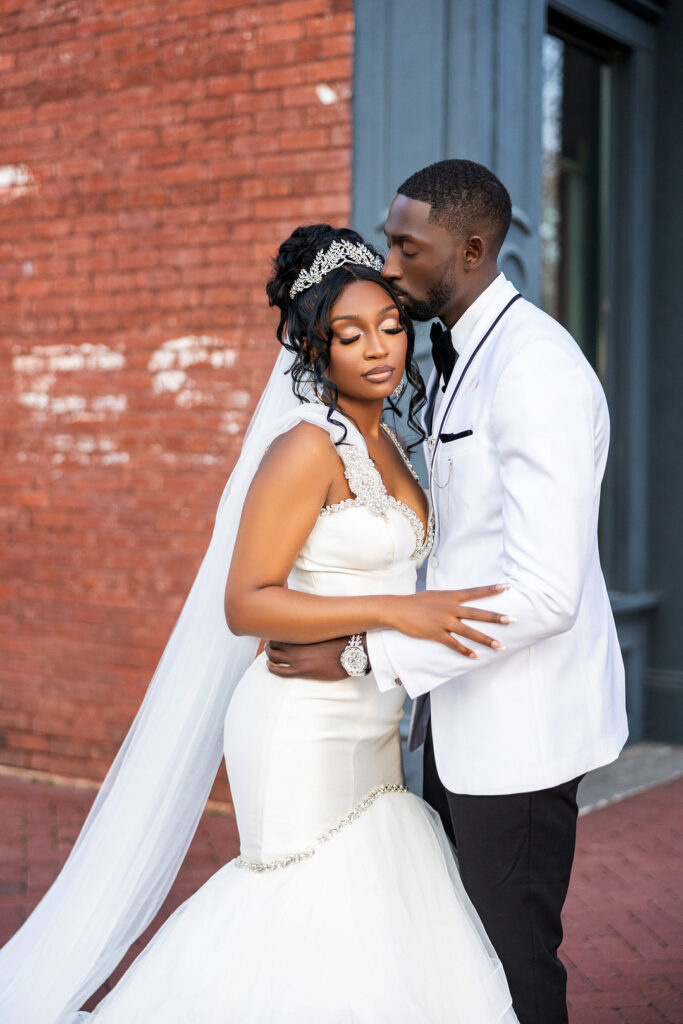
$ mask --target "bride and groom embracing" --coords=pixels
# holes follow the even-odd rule
[[[0,1018],[7,1024],[62,1024],[91,1019],[99,1024],[321,1024],[560,1024],[567,1021],[564,969],[557,955],[574,847],[577,786],[584,772],[615,759],[626,737],[623,668],[597,550],[598,504],[610,433],[605,400],[596,376],[567,332],[520,295],[497,269],[497,255],[510,223],[510,196],[492,172],[467,160],[447,160],[418,171],[401,186],[388,211],[385,262],[353,231],[320,225],[299,228],[280,246],[267,292],[280,311],[279,356],[220,504],[210,547],[138,715],[64,868],[38,907],[0,954]],[[222,733],[242,851],[176,911],[91,1016],[78,1011],[161,906],[189,844],[218,766]],[[429,497],[422,492],[403,445],[380,417],[406,384],[411,390],[409,422],[418,429],[421,410],[430,472]],[[403,786],[398,728],[405,691],[415,698],[410,743],[426,745],[424,802]],[[435,367],[426,390],[414,361],[412,318],[445,324],[432,328]],[[416,569],[428,555],[427,590],[415,594]],[[258,657],[259,636],[271,639]]]

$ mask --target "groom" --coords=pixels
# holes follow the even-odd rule
[[[436,543],[428,566],[427,588],[454,589],[501,581],[510,585],[499,603],[515,624],[486,630],[506,648],[477,647],[476,661],[437,643],[413,639],[387,629],[367,634],[367,652],[380,690],[402,683],[415,702],[409,744],[425,744],[424,795],[440,815],[457,849],[462,881],[503,964],[520,1024],[567,1024],[566,972],[557,955],[562,936],[561,917],[574,855],[578,783],[585,773],[616,758],[627,736],[623,667],[597,549],[598,505],[609,440],[608,412],[600,383],[575,342],[560,325],[524,299],[497,269],[497,257],[511,220],[510,197],[501,182],[484,166],[465,160],[444,160],[415,173],[399,188],[384,225],[389,248],[384,269],[414,320],[440,319],[431,329],[435,369],[430,378],[425,419],[431,495],[436,519]],[[334,679],[344,676],[338,661],[344,640],[309,646],[273,645],[267,648],[274,673]]]

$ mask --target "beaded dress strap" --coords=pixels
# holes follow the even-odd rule
[[[381,425],[385,432],[391,439],[396,447],[401,457],[414,479],[419,483],[419,478],[417,473],[409,458],[406,450],[396,434],[389,426],[382,422]]]
[[[412,559],[422,559],[428,552],[433,542],[434,532],[434,524],[433,515],[429,515],[427,537],[420,517],[410,506],[388,494],[380,473],[367,452],[358,446],[348,443],[343,443],[337,446],[337,451],[344,467],[344,472],[349,488],[354,496],[334,504],[323,506],[320,513],[321,518],[354,506],[361,506],[388,521],[388,510],[393,507],[398,510],[408,519],[416,537],[416,546],[412,555]],[[419,478],[406,453],[395,434],[385,423],[380,424],[385,432],[392,440],[414,479],[419,482]]]

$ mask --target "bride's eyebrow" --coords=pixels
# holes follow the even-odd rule
[[[329,322],[332,323],[342,320],[358,320],[362,318],[357,314],[347,314],[335,317]],[[397,308],[395,304],[390,304],[379,311],[378,315],[380,316],[392,310],[396,310],[398,312]]]

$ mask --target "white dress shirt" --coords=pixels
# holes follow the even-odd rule
[[[627,736],[623,666],[597,548],[598,501],[609,441],[609,421],[604,395],[596,375],[567,331],[536,307],[520,298],[507,310],[469,366],[468,362],[487,330],[517,292],[501,273],[466,312],[451,331],[459,357],[445,393],[436,395],[431,434],[464,434],[456,440],[437,442],[431,460],[430,485],[436,521],[436,542],[427,570],[428,589],[457,589],[501,582],[510,585],[505,594],[472,604],[504,612],[517,620],[509,626],[483,624],[483,630],[506,645],[503,651],[475,645],[479,660],[468,659],[439,643],[411,638],[390,629],[368,633],[368,653],[380,690],[402,683],[413,699],[429,693],[437,770],[446,788],[457,793],[498,794],[536,790],[559,784],[616,758]],[[412,740],[420,726],[418,705]]]

